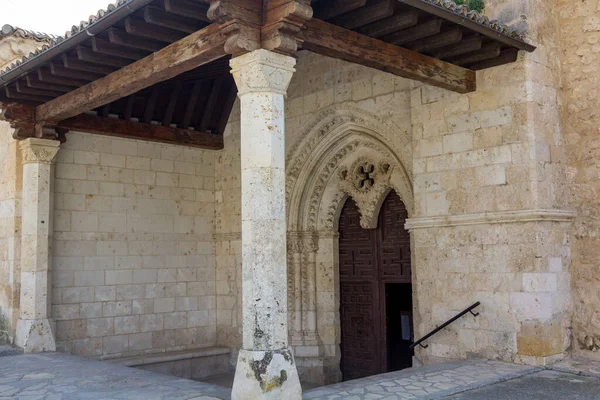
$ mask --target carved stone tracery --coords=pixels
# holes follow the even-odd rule
[[[351,166],[345,166],[340,169],[340,177],[342,190],[355,201],[361,214],[361,226],[366,229],[376,228],[379,208],[381,204],[381,200],[391,187],[390,182],[390,178],[392,174],[393,168],[390,161],[384,160],[376,162],[367,157],[359,157]]]
[[[376,224],[380,206],[390,190],[395,190],[402,198],[411,214],[414,202],[408,166],[412,164],[410,157],[410,138],[376,117],[360,109],[346,105],[335,105],[318,113],[305,127],[305,132],[300,134],[301,141],[293,145],[287,156],[286,192],[288,208],[288,231],[289,266],[290,286],[295,287],[289,301],[291,320],[297,322],[300,315],[301,335],[298,339],[298,328],[292,330],[292,343],[312,355],[319,356],[319,352],[313,353],[306,349],[318,348],[316,295],[317,281],[323,278],[323,263],[331,262],[327,275],[332,282],[337,263],[335,254],[331,253],[337,239],[337,223],[341,209],[348,197],[352,197],[360,205],[363,218],[362,224],[369,226]],[[332,303],[317,312],[335,313]],[[395,137],[393,144],[386,138]],[[325,244],[323,248],[318,245]]]

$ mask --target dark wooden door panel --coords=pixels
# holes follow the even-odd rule
[[[342,355],[341,366],[344,381],[386,372],[388,359],[385,334],[386,330],[385,311],[385,281],[401,281],[410,282],[411,277],[410,260],[410,240],[408,232],[404,228],[407,212],[398,195],[393,192],[386,199],[381,210],[377,229],[365,230],[360,225],[360,214],[356,205],[350,198],[344,206],[340,218],[339,226],[340,310],[342,341],[341,348]]]

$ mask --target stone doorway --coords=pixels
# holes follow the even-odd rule
[[[392,191],[383,202],[378,220],[377,229],[363,229],[360,224],[361,215],[355,202],[350,197],[346,202],[340,215],[339,226],[340,316],[341,320],[341,370],[344,381],[397,370],[412,366],[412,352],[408,348],[413,336],[410,237],[404,225],[408,216],[406,208],[398,195]]]

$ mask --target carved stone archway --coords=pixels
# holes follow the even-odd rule
[[[343,205],[348,197],[353,197],[361,213],[361,225],[365,228],[375,228],[381,205],[390,191],[395,190],[406,206],[410,216],[414,212],[413,188],[408,167],[412,166],[410,138],[409,134],[360,109],[352,107],[334,106],[320,112],[305,127],[301,141],[289,151],[286,186],[288,221],[288,278],[291,342],[294,347],[301,372],[303,360],[309,360],[311,376],[303,379],[319,382],[318,376],[326,383],[339,380],[339,354],[338,345],[340,340],[338,306],[338,220]],[[322,362],[326,364],[322,370],[315,370],[315,363]]]

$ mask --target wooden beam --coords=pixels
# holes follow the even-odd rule
[[[103,117],[108,117],[110,113],[111,107],[111,103],[104,105],[101,109],[100,113],[99,114]]]
[[[100,74],[83,71],[75,70],[68,69],[64,67],[62,63],[54,62],[49,63],[50,70],[52,75],[72,79],[78,79],[78,80],[91,82],[103,76],[103,74]]]
[[[161,42],[137,37],[115,28],[108,29],[108,37],[110,42],[114,44],[135,49],[139,49],[144,50],[151,52],[155,52],[165,47],[165,44]]]
[[[348,12],[353,11],[366,5],[367,0],[325,0],[318,3],[313,6],[314,10],[314,17],[323,20],[327,20],[337,16]]]
[[[13,100],[25,100],[40,103],[44,103],[48,101],[52,100],[52,97],[46,96],[19,93],[16,89],[11,88],[8,86],[4,87],[6,98]]]
[[[195,20],[178,15],[174,15],[154,7],[146,7],[143,12],[145,22],[154,25],[179,31],[184,32],[189,34],[201,29],[202,27],[206,25]]]
[[[421,10],[431,15],[435,15],[444,19],[450,21],[495,40],[510,46],[530,52],[534,51],[536,47],[513,38],[505,34],[500,33],[494,29],[485,26],[475,21],[465,17],[446,8],[438,5],[434,1],[412,0],[397,0],[403,3]]]
[[[204,112],[198,129],[201,131],[207,131],[213,115],[216,104],[221,92],[222,85],[224,78],[219,78],[214,81],[209,98],[204,108]]]
[[[236,101],[238,92],[236,84],[231,80],[230,86],[227,92],[227,97],[222,109],[221,117],[218,123],[217,128],[216,134],[223,135],[229,120],[232,111]]]
[[[73,87],[65,85],[54,84],[40,81],[34,74],[29,74],[25,76],[25,80],[27,84],[27,86],[31,88],[47,90],[60,92],[65,93],[72,91]]]
[[[327,56],[367,66],[407,78],[412,79],[461,93],[468,93],[476,90],[476,75],[473,71],[402,48],[319,20],[314,19],[306,22],[303,34],[304,44],[304,49]]]
[[[92,37],[92,47],[93,51],[105,55],[113,56],[136,61],[145,57],[149,55],[149,52],[144,50],[130,48],[112,44],[110,41],[104,40],[97,37]]]
[[[54,98],[61,96],[64,92],[32,88],[27,86],[23,81],[18,81],[14,84],[18,93],[49,97]]]
[[[36,111],[39,121],[60,121],[83,113],[132,94],[158,83],[172,78],[182,73],[213,61],[226,55],[224,47],[227,37],[226,30],[229,24],[218,25],[214,24],[207,27],[141,60],[127,66],[107,76],[60,97],[39,107]]]
[[[501,50],[501,44],[495,42],[484,46],[481,50],[455,57],[449,59],[448,61],[454,64],[459,65],[465,65],[474,63],[494,58],[500,56]]]
[[[180,125],[180,127],[186,129],[190,126],[194,112],[196,108],[197,103],[200,93],[204,86],[203,82],[199,81],[194,84],[192,91],[189,96],[184,116],[183,121]]]
[[[158,102],[159,92],[157,88],[154,88],[151,95],[146,104],[146,109],[144,115],[142,119],[142,122],[146,123],[150,123],[153,119],[155,111],[157,100]]]
[[[107,75],[115,71],[115,67],[108,66],[84,62],[78,59],[79,58],[70,57],[66,54],[62,54],[62,58],[64,67],[70,69],[89,72],[95,73],[103,75]]]
[[[163,126],[170,126],[176,107],[182,87],[183,86],[181,82],[177,82],[171,94],[169,102],[162,122]]]
[[[380,20],[391,16],[394,14],[397,0],[374,0],[364,7],[354,11],[333,19],[334,24],[347,29],[354,29]]]
[[[72,130],[110,136],[172,144],[182,145],[199,148],[219,150],[223,148],[223,136],[202,132],[191,131],[177,128],[166,127],[159,125],[139,123],[110,118],[105,118],[83,114],[76,117],[60,122],[57,127]]]
[[[450,46],[444,47],[435,51],[432,55],[436,58],[440,59],[444,59],[450,57],[456,56],[474,51],[481,49],[483,42],[483,37],[479,35],[474,35],[459,42],[455,44]]]
[[[441,33],[442,20],[438,19],[435,19],[416,26],[415,27],[399,31],[383,37],[382,40],[397,45],[401,45]]]
[[[469,68],[475,70],[475,71],[489,68],[514,62],[518,59],[518,49],[514,48],[507,48],[509,49],[502,50],[499,56],[495,58],[489,59],[472,64],[468,65]]]
[[[61,77],[53,75],[49,69],[43,68],[37,69],[38,78],[40,81],[48,83],[66,86],[79,87],[83,86],[89,83],[89,81],[85,80],[70,78]]]
[[[409,12],[397,14],[374,23],[362,27],[358,30],[364,35],[376,38],[415,26],[418,22],[418,13],[414,11],[409,11]]]
[[[125,58],[103,55],[96,53],[89,48],[81,46],[76,46],[77,53],[79,60],[87,62],[110,66],[118,68],[121,68],[131,63],[131,60],[125,59]]]
[[[462,29],[458,27],[449,30],[444,32],[437,35],[431,36],[421,40],[411,43],[407,44],[405,47],[411,50],[419,52],[424,52],[429,50],[438,48],[458,43],[462,40],[463,34]]]
[[[165,28],[160,28],[155,26],[129,17],[125,21],[125,26],[127,33],[137,36],[149,39],[156,40],[167,43],[174,43],[183,38],[187,35],[181,32]]]
[[[208,4],[198,4],[197,2],[184,0],[164,0],[165,10],[170,13],[177,15],[195,19],[204,22],[211,23],[210,19],[206,16],[209,8]]]
[[[264,0],[263,5],[263,17],[261,31],[261,47],[268,50],[290,55],[295,55],[298,49],[301,44],[298,37],[306,20],[311,19],[313,15],[313,11],[310,5],[310,0]]]
[[[126,121],[130,121],[133,113],[133,109],[135,104],[136,96],[132,95],[128,97],[125,109],[123,115],[123,119]]]

